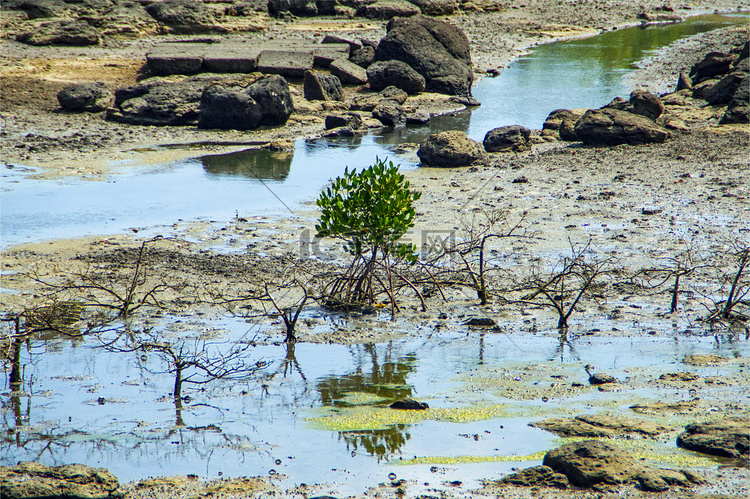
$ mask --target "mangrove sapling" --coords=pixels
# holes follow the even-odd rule
[[[41,306],[25,308],[21,312],[8,314],[0,320],[9,324],[11,328],[3,331],[1,356],[4,362],[10,364],[9,384],[12,391],[19,391],[23,381],[21,359],[21,353],[23,345],[32,339],[35,333],[44,332],[52,332],[71,337],[81,337],[84,333],[75,325],[80,321],[83,308],[81,304],[76,302],[63,301]]]
[[[170,282],[168,275],[157,275],[157,272],[149,272],[147,261],[150,245],[165,238],[158,236],[142,242],[135,254],[132,263],[132,272],[122,277],[118,276],[112,271],[101,271],[91,266],[79,271],[68,271],[55,274],[55,280],[36,274],[29,274],[30,278],[44,286],[45,291],[55,296],[66,294],[84,302],[86,307],[116,312],[116,319],[127,319],[136,311],[142,307],[150,305],[159,308],[165,308],[160,295],[171,289],[182,289],[186,284]],[[125,270],[127,265],[122,262],[117,270]]]
[[[717,274],[718,289],[712,296],[724,297],[724,300],[713,301],[713,306],[707,319],[710,323],[725,322],[744,322],[748,321],[748,316],[736,312],[735,308],[740,304],[748,304],[746,298],[750,293],[750,244],[745,241],[736,240],[728,242],[728,248],[715,256],[716,264],[714,269]]]
[[[639,270],[633,277],[635,279],[644,279],[643,288],[660,289],[671,280],[673,284],[669,291],[671,295],[670,308],[670,313],[676,312],[678,304],[678,299],[681,288],[682,279],[692,275],[705,266],[703,260],[690,248],[674,256],[664,259],[664,265],[657,267]]]
[[[464,240],[444,249],[447,257],[458,256],[464,265],[463,271],[468,275],[470,284],[476,292],[481,305],[487,305],[489,297],[486,251],[487,243],[494,238],[516,238],[533,237],[527,233],[524,224],[527,215],[526,211],[516,222],[509,222],[507,218],[507,211],[494,209],[489,211],[481,208],[472,211],[472,219],[463,223],[466,235]],[[476,219],[481,214],[481,219]],[[462,281],[456,279],[456,283]]]
[[[538,268],[533,270],[532,274],[524,278],[514,287],[514,291],[522,291],[527,292],[517,303],[535,305],[553,309],[558,315],[558,329],[562,330],[568,328],[568,320],[584,297],[597,298],[596,291],[601,287],[603,278],[614,271],[614,260],[610,258],[599,259],[589,257],[591,241],[584,246],[579,248],[571,242],[571,255],[561,258],[553,264],[550,271],[544,271]]]
[[[111,352],[148,354],[154,353],[167,364],[166,370],[149,371],[155,374],[170,374],[174,376],[173,393],[174,400],[182,400],[183,384],[200,385],[217,380],[228,380],[241,381],[251,379],[268,365],[265,361],[248,362],[246,358],[248,351],[252,346],[252,342],[244,343],[214,343],[199,339],[168,339],[159,333],[123,331],[114,338],[100,337],[103,348]]]
[[[394,276],[401,280],[407,279],[403,273],[394,272],[395,266],[401,262],[416,263],[417,258],[415,245],[398,242],[413,225],[416,214],[413,204],[422,194],[409,189],[409,183],[394,164],[376,159],[375,164],[359,172],[347,168],[342,176],[335,179],[316,201],[322,211],[316,229],[316,238],[333,238],[343,240],[347,251],[353,258],[346,270],[330,282],[326,292],[330,302],[347,309],[364,305],[374,305],[381,294],[387,295],[391,305],[391,316],[395,316],[397,308],[394,289]]]

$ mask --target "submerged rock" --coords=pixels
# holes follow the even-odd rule
[[[58,466],[48,466],[33,462],[21,462],[17,466],[9,467],[0,467],[0,497],[6,499],[51,498],[80,499],[117,499],[122,498],[126,495],[120,487],[118,479],[107,470],[102,468],[93,468],[79,464],[73,464]]]
[[[425,410],[429,408],[429,404],[420,402],[407,398],[392,403],[389,407],[393,409],[404,410]]]

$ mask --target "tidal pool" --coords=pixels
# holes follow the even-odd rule
[[[453,322],[448,332],[434,325],[422,325],[416,339],[350,346],[303,343],[287,346],[273,341],[281,337],[278,331],[262,331],[238,319],[211,322],[228,341],[253,341],[246,360],[266,364],[253,378],[242,382],[217,381],[185,389],[180,405],[169,396],[173,381],[163,358],[154,352],[115,353],[96,348],[96,342],[51,337],[31,341],[23,354],[25,390],[20,396],[3,396],[1,428],[4,449],[0,464],[7,465],[26,459],[56,464],[79,462],[108,469],[124,482],[150,476],[195,474],[204,478],[282,474],[286,485],[337,482],[329,493],[354,494],[385,480],[390,473],[439,488],[445,481],[460,480],[468,487],[482,478],[499,478],[512,468],[540,464],[543,453],[560,442],[553,434],[528,426],[529,422],[553,416],[607,411],[634,417],[628,406],[636,402],[682,402],[694,397],[686,388],[657,386],[653,381],[660,373],[687,370],[681,360],[688,354],[710,353],[731,359],[721,366],[688,369],[701,375],[731,380],[744,374],[748,340],[732,336],[692,336],[666,330],[655,336],[609,337],[582,334],[559,338],[557,331],[539,334],[476,332]],[[620,392],[602,392],[587,384],[587,363],[625,382]],[[682,457],[707,466],[712,461],[685,451],[674,450],[671,442],[640,442],[652,455],[667,452],[661,463]],[[405,396],[429,403],[429,411],[396,411],[386,405]],[[718,384],[701,389],[700,398],[710,400],[723,390],[733,389],[746,405],[747,391]],[[656,415],[658,421],[685,425],[686,420],[674,415]],[[416,327],[400,321],[395,327],[406,332]],[[187,343],[207,332],[196,328]]]

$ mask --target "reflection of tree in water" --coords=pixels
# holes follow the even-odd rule
[[[355,431],[347,432],[339,432],[339,437],[346,442],[347,448],[354,455],[362,449],[369,454],[377,457],[379,461],[395,453],[411,438],[407,430],[407,425],[399,424],[386,429],[380,430]]]
[[[232,153],[216,155],[207,155],[200,158],[204,168],[209,173],[219,175],[240,175],[250,178],[262,180],[285,180],[289,174],[294,152],[280,152],[261,149],[249,149]]]
[[[393,360],[392,342],[388,344],[383,360],[380,360],[375,345],[369,344],[361,346],[363,355],[358,356],[358,364],[353,373],[341,376],[333,376],[324,378],[317,383],[317,389],[320,394],[323,405],[334,406],[348,405],[344,399],[348,393],[366,393],[375,395],[386,400],[388,404],[397,400],[412,396],[413,386],[406,384],[406,378],[413,370],[416,359],[416,355],[412,353],[405,355],[397,360]],[[369,356],[369,367],[364,364]]]
[[[320,395],[323,405],[338,407],[348,406],[346,395],[353,393],[367,393],[384,400],[380,405],[386,405],[412,395],[413,387],[406,382],[406,378],[414,369],[417,357],[413,352],[394,359],[393,344],[389,343],[381,360],[376,346],[372,344],[361,346],[357,356],[357,365],[353,373],[341,376],[331,376],[319,380],[316,387]],[[410,438],[407,425],[399,424],[386,429],[339,432],[339,437],[346,442],[347,449],[355,453],[362,450],[381,459],[385,458],[397,452]]]

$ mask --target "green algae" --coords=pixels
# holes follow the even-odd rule
[[[342,432],[386,429],[394,425],[413,424],[425,421],[433,421],[461,423],[508,417],[507,407],[503,405],[481,405],[479,406],[429,409],[425,410],[396,410],[385,407],[359,406],[340,408],[334,411],[329,410],[325,415],[308,419],[314,426],[323,429]]]
[[[507,455],[485,456],[430,456],[411,459],[397,460],[389,461],[389,464],[398,465],[447,465],[466,464],[490,462],[516,462],[541,461],[546,453],[542,451],[527,455]]]

